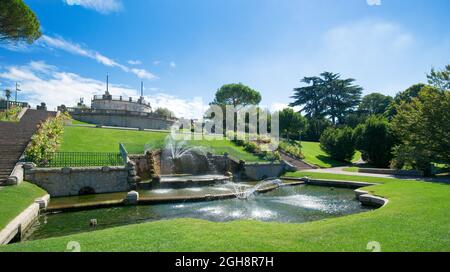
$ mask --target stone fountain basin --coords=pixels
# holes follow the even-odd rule
[[[231,181],[232,181],[232,177],[221,175],[210,174],[206,175],[167,175],[161,176],[160,184],[160,188],[181,188],[192,187],[207,186],[215,184],[225,183]]]

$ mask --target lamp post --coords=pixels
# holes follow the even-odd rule
[[[22,91],[19,89],[19,85],[20,86],[16,81],[15,94],[15,102],[17,102],[17,96],[18,92]]]

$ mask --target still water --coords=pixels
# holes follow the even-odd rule
[[[116,207],[92,210],[47,214],[42,215],[37,222],[28,233],[24,240],[33,240],[66,235],[102,229],[124,225],[160,220],[178,218],[194,218],[220,222],[251,219],[251,220],[299,223],[341,216],[367,211],[371,209],[363,206],[356,200],[353,190],[347,189],[304,185],[292,187],[283,187],[265,194],[257,194],[246,200],[231,199],[207,202],[186,203],[139,206]],[[91,219],[97,219],[98,224],[95,228],[90,226]],[[156,194],[173,193],[168,191],[156,191]],[[199,188],[190,188],[189,190],[203,190]]]

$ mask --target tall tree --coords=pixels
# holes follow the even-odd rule
[[[213,105],[217,105],[221,107],[223,112],[223,123],[224,133],[225,133],[227,113],[225,111],[227,106],[234,106],[235,110],[234,117],[234,131],[237,131],[238,127],[237,121],[238,117],[237,115],[239,111],[245,107],[253,105],[258,105],[262,99],[261,94],[257,91],[241,83],[225,84],[216,92],[214,101],[209,104]],[[246,126],[248,123],[246,120]],[[211,116],[206,117],[210,118]]]
[[[224,85],[216,92],[214,101],[211,104],[221,105],[219,106],[232,105],[238,110],[246,106],[259,104],[262,98],[259,92],[241,83],[236,84],[228,84]]]
[[[157,108],[154,112],[155,114],[165,117],[169,118],[176,117],[174,113],[168,109],[163,107],[161,107]]]
[[[394,131],[401,142],[397,148],[395,154],[398,160],[405,161],[423,171],[429,174],[429,167],[431,162],[441,162],[450,165],[450,91],[445,91],[429,86],[425,86],[420,92],[418,97],[413,99],[410,103],[405,102],[396,108],[398,112],[392,122]]]
[[[282,136],[287,138],[288,140],[292,138],[296,138],[298,139],[302,132],[305,128],[307,123],[306,118],[299,113],[295,112],[292,108],[286,108],[279,112],[279,126],[280,132]]]
[[[401,104],[406,103],[410,103],[414,98],[418,97],[420,92],[426,85],[422,83],[418,83],[420,84],[415,84],[410,87],[404,91],[397,93],[393,100],[387,109],[385,115],[390,119],[392,119],[397,113],[397,109]]]
[[[450,64],[449,64],[442,70],[435,71],[434,67],[431,71],[431,73],[427,75],[428,81],[428,83],[442,90],[450,90]]]
[[[379,93],[371,93],[371,94],[364,96],[359,107],[359,111],[370,115],[379,115],[384,114],[391,103],[392,103],[393,99],[391,96],[387,96]]]
[[[299,111],[305,113],[306,118],[315,118],[320,119],[325,117],[325,113],[326,107],[324,103],[325,90],[323,84],[323,80],[319,77],[305,77],[300,81],[311,86],[300,87],[294,89],[294,95],[290,97],[296,100],[290,104],[291,107],[300,106],[303,108]]]
[[[362,87],[353,84],[355,80],[350,78],[346,79],[341,79],[339,74],[324,72],[318,77],[305,77],[301,82],[312,85],[294,89],[294,96],[291,97],[296,100],[289,106],[302,106],[301,112],[305,112],[306,116],[318,118],[325,116],[330,117],[330,118],[335,126],[338,121],[342,121],[345,115],[351,112],[360,103],[361,99]]]
[[[40,25],[38,18],[28,6],[21,0],[1,0],[0,9],[0,41],[24,41],[31,43],[36,40],[41,36]]]
[[[392,151],[395,141],[390,125],[387,120],[379,116],[371,116],[363,123],[357,126],[354,132],[354,138],[356,146],[356,149],[362,152],[364,158],[366,158],[370,164],[379,167],[388,167],[392,158]]]

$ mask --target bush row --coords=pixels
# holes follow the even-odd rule
[[[45,163],[47,158],[50,153],[56,152],[61,142],[64,129],[64,122],[69,118],[66,114],[62,114],[57,117],[48,119],[44,122],[40,124],[36,133],[32,137],[30,143],[26,149],[25,154],[28,160],[33,162],[39,164]]]

